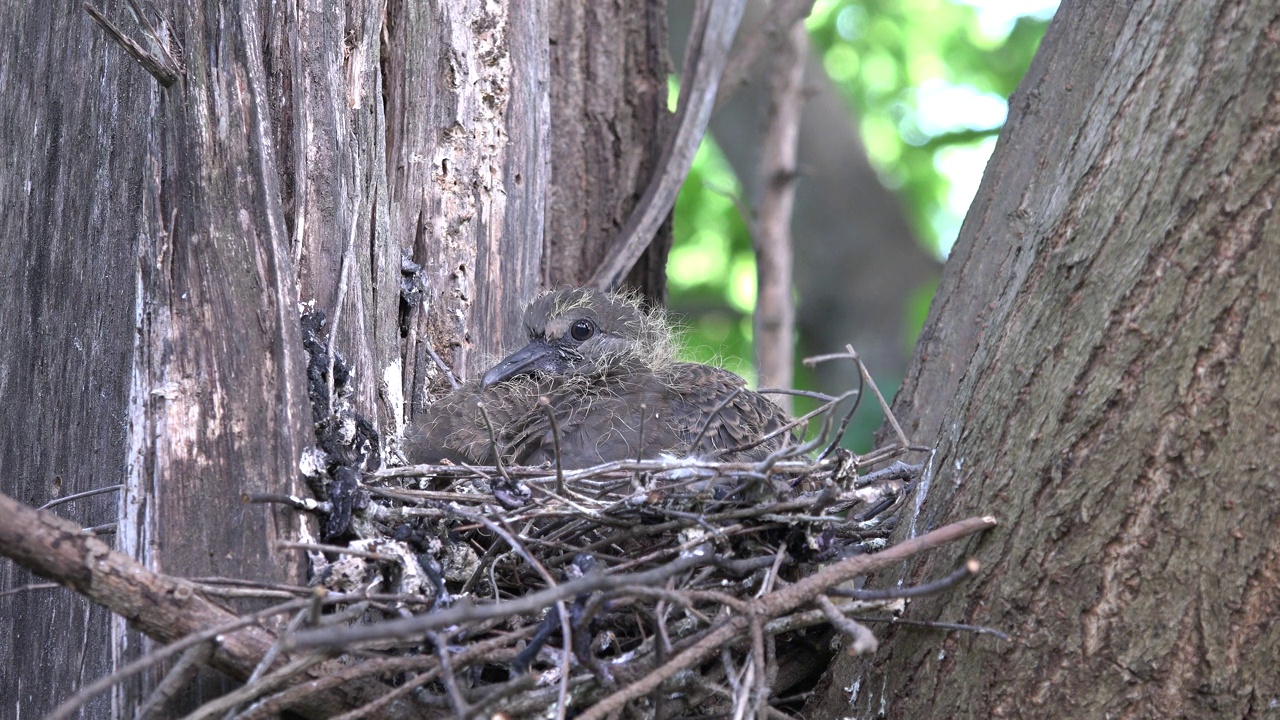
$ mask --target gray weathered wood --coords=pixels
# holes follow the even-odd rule
[[[299,533],[299,518],[289,512],[240,503],[243,492],[302,492],[298,459],[313,439],[298,321],[299,307],[315,307],[336,320],[336,343],[356,374],[353,406],[393,439],[410,404],[425,399],[439,377],[428,344],[466,375],[500,351],[518,330],[519,311],[561,256],[544,245],[552,131],[549,10],[540,3],[420,2],[192,3],[174,0],[147,17],[165,47],[157,49],[125,7],[108,1],[98,12],[141,48],[179,63],[178,80],[165,89],[79,7],[31,5],[0,14],[5,70],[0,72],[1,230],[6,258],[0,308],[0,423],[6,428],[0,489],[29,504],[116,483],[125,490],[60,505],[57,512],[85,526],[118,522],[115,547],[171,575],[302,581],[298,554],[279,555],[274,542]],[[141,636],[68,592],[36,590],[0,596],[0,695],[28,716],[41,716],[72,691],[147,648]],[[595,10],[596,23],[648,28],[643,39],[616,36],[633,58],[643,55],[639,97],[600,85],[625,85],[633,64],[590,84],[632,117],[624,141],[578,127],[596,115],[571,107],[557,119],[565,135],[587,138],[582,153],[617,171],[592,183],[617,189],[619,219],[628,211],[627,188],[642,188],[666,106],[663,10],[658,2]],[[422,264],[429,302],[413,313],[403,338],[400,311],[401,263],[406,256]],[[148,675],[92,702],[89,717],[127,716],[159,678]],[[0,586],[7,590],[33,580],[7,562],[0,565]],[[222,688],[207,676],[182,699],[187,707]],[[586,78],[587,55],[562,57],[563,72]]]
[[[4,260],[0,264],[0,427],[5,428],[0,450],[0,488],[25,503],[38,506],[56,497],[123,482],[132,429],[128,417],[135,325],[138,258],[135,239],[142,221],[142,185],[147,169],[144,142],[156,93],[151,76],[122,54],[88,16],[43,3],[9,6],[0,16],[4,73],[0,72],[0,236]],[[110,615],[67,591],[40,590],[0,597],[0,689],[7,715],[19,706],[34,717],[56,705],[55,688],[75,688],[110,670]],[[73,502],[57,511],[85,526],[117,522],[118,499],[113,493]],[[0,564],[0,587],[8,589],[36,581],[32,575],[3,560]],[[109,698],[93,703],[90,714],[109,717]]]
[[[406,395],[415,406],[430,399],[430,391],[447,388],[427,349],[428,344],[463,376],[470,375],[504,347],[505,328],[516,328],[519,308],[537,291],[542,244],[543,195],[547,179],[548,83],[546,49],[536,40],[544,31],[543,10],[533,5],[474,2],[415,3],[392,1],[388,8],[387,122],[392,234],[426,267],[427,302],[417,316],[407,350]]]

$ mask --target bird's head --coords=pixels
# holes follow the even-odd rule
[[[635,296],[575,288],[554,291],[537,299],[526,308],[524,321],[529,343],[497,364],[484,375],[481,386],[487,387],[506,380],[535,373],[554,376],[606,374],[621,368],[638,369],[657,369],[669,364],[672,356],[672,333],[660,311],[645,311]]]

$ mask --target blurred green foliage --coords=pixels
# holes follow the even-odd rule
[[[1005,117],[1006,103],[1031,61],[1053,10],[1051,0],[818,0],[808,21],[813,52],[820,53],[827,72],[844,92],[869,156],[882,183],[898,192],[921,244],[944,257],[955,237]],[[675,207],[674,242],[668,267],[670,307],[685,323],[686,358],[720,365],[752,378],[751,316],[755,295],[755,270],[741,184],[713,140],[708,139],[700,150]],[[922,297],[904,312],[903,322],[915,336],[923,322],[931,297]],[[797,387],[806,387],[809,374],[797,364]]]

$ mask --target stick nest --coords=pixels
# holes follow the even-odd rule
[[[286,645],[292,649],[342,652],[352,675],[376,674],[389,684],[388,692],[350,717],[362,716],[401,700],[430,708],[440,717],[604,717],[621,712],[651,717],[706,717],[745,712],[760,716],[791,717],[839,644],[856,654],[874,651],[876,638],[848,614],[901,609],[904,596],[854,590],[851,582],[878,565],[903,499],[919,468],[899,462],[867,475],[858,469],[889,462],[909,450],[901,432],[893,445],[859,458],[837,445],[852,410],[837,415],[841,401],[858,396],[854,393],[825,398],[820,408],[796,421],[823,425],[815,440],[750,464],[676,460],[621,462],[570,472],[551,467],[412,466],[368,473],[328,473],[325,535],[345,545],[299,544],[310,551],[314,582],[329,593],[325,604],[354,607],[360,622],[300,631]],[[360,438],[359,422],[337,423],[346,438]],[[852,349],[841,357],[858,361]]]

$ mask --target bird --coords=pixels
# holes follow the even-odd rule
[[[505,464],[540,465],[558,460],[564,469],[580,469],[610,462],[668,458],[692,458],[735,462],[758,461],[792,441],[787,414],[768,398],[747,388],[742,377],[718,367],[674,360],[674,333],[661,309],[646,310],[636,295],[583,288],[561,288],[539,297],[527,306],[523,320],[528,343],[489,368],[478,382],[469,382],[431,404],[406,437],[405,454],[414,463],[462,462],[486,465]]]

